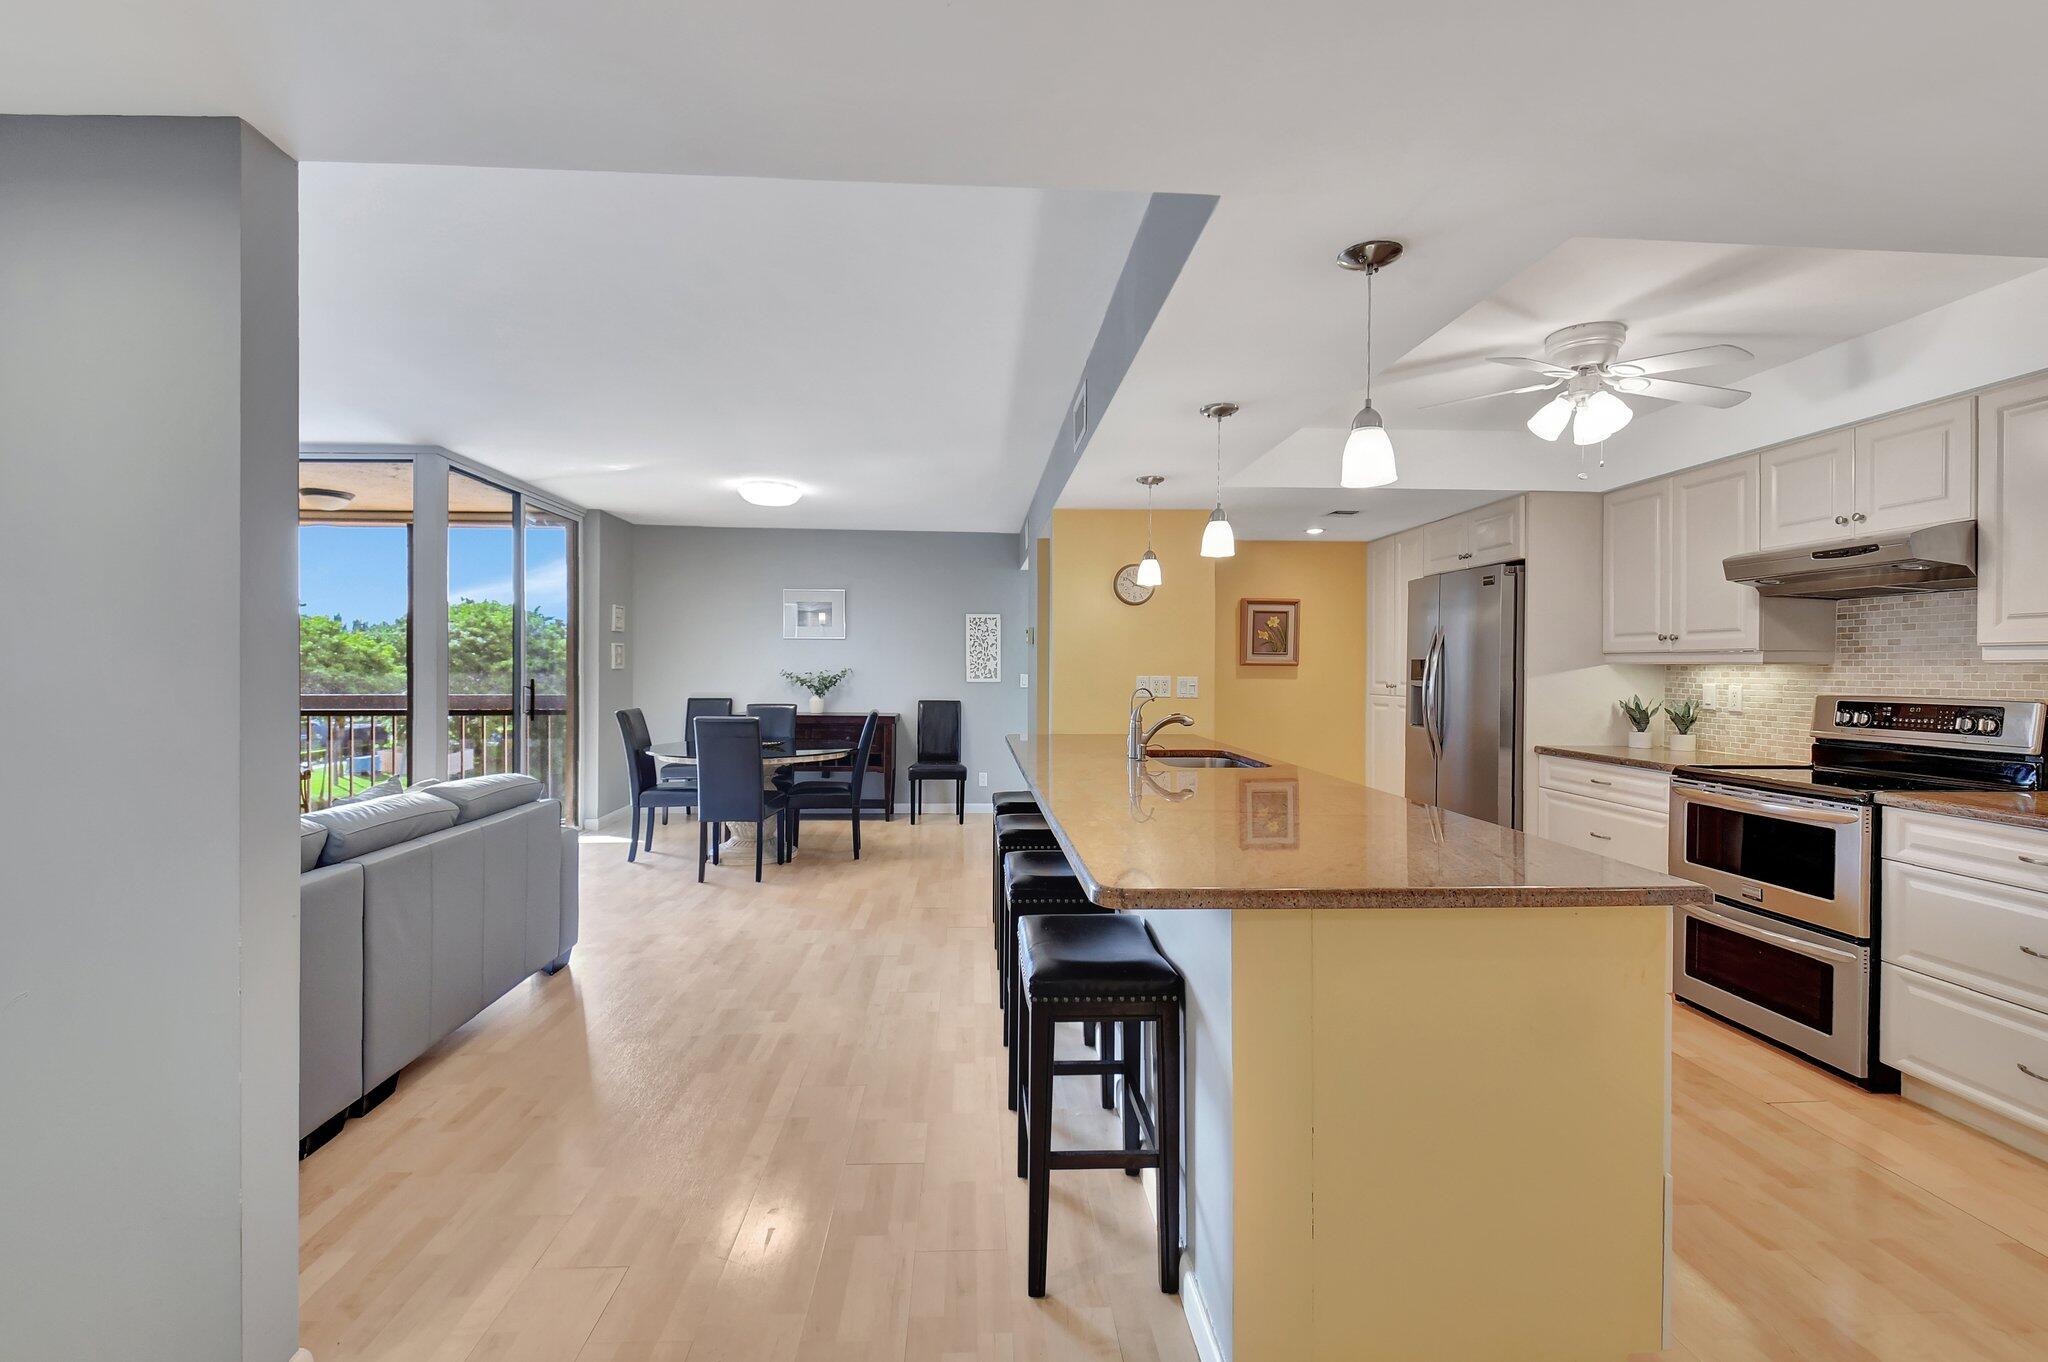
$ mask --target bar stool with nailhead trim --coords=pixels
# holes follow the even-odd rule
[[[1143,1168],[1157,1168],[1156,1208],[1161,1291],[1171,1294],[1178,1291],[1181,1109],[1180,1066],[1183,977],[1159,950],[1143,920],[1117,913],[1032,915],[1021,918],[1011,1006],[1018,1019],[1024,1081],[1018,1112],[1018,1172],[1028,1180],[1027,1293],[1034,1298],[1045,1295],[1051,1171],[1080,1168],[1120,1168],[1134,1177]],[[1111,1073],[1123,1077],[1123,1148],[1119,1150],[1056,1150],[1052,1148],[1052,1086],[1056,1076]],[[1123,1058],[1061,1061],[1054,1058],[1054,1030],[1061,1021],[1090,1021],[1124,1030]],[[1140,1091],[1136,1034],[1148,1021],[1155,1029],[1157,1111],[1149,1110]]]
[[[1041,813],[1041,809],[1034,796],[1027,791],[999,791],[992,796],[991,803],[995,814],[1021,813],[1037,815]]]
[[[1015,967],[1017,925],[1024,917],[1045,913],[1105,913],[1087,898],[1076,875],[1062,853],[1042,851],[1012,851],[1004,856],[1005,920],[1005,948],[998,966],[1002,996],[1008,1000]],[[1009,1048],[1008,1109],[1017,1110],[1021,1075],[1016,1010],[1004,1007],[1005,1043]],[[1101,1084],[1101,1104],[1106,1109],[1114,1109],[1114,1077],[1105,1071]],[[1106,1047],[1111,1038],[1105,1027],[1102,1058],[1111,1058],[1112,1052]],[[1092,1026],[1083,1039],[1090,1045],[1096,1044]]]
[[[999,814],[994,821],[992,883],[992,932],[995,950],[999,959],[1005,954],[1004,930],[1005,926],[1003,871],[1003,859],[1008,852],[1029,850],[1059,851],[1058,843],[1045,817],[1035,814]]]

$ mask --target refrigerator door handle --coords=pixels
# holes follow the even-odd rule
[[[1432,639],[1425,661],[1423,684],[1423,714],[1425,731],[1429,739],[1433,757],[1441,758],[1443,750],[1443,668],[1445,637],[1439,630]]]

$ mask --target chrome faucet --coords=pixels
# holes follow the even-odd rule
[[[1127,757],[1133,761],[1142,761],[1146,755],[1148,745],[1161,728],[1175,724],[1192,727],[1194,722],[1188,715],[1177,712],[1147,728],[1143,728],[1143,708],[1157,698],[1145,686],[1133,690],[1127,738]]]

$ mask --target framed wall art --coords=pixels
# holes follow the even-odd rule
[[[991,613],[970,613],[965,615],[965,680],[971,683],[992,683],[1001,681],[1001,615]]]
[[[782,596],[782,638],[796,640],[842,640],[846,639],[846,589],[820,588],[783,589]]]
[[[1239,606],[1239,665],[1298,666],[1300,661],[1300,621],[1298,600],[1243,598]]]

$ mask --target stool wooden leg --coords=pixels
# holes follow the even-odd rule
[[[1119,1023],[1105,1021],[1100,1024],[1097,1031],[1098,1043],[1098,1058],[1105,1061],[1114,1061],[1117,1057],[1116,1047]],[[1104,1110],[1115,1111],[1115,1076],[1106,1072],[1100,1075],[1100,1102]]]
[[[1028,1049],[1028,1034],[1021,1033],[1010,1050],[1010,1108],[1015,1113],[1017,1176],[1024,1179],[1028,1173],[1027,1112],[1023,1104],[1023,1075],[1020,1070],[1020,1064]],[[1020,997],[1012,995],[1012,1014],[1021,1018],[1024,1012],[1024,1005]]]
[[[1158,1100],[1154,1115],[1159,1159],[1157,1195],[1160,1275],[1161,1291],[1177,1295],[1180,1251],[1181,1033],[1179,1008],[1168,1007],[1157,1022]]]
[[[1053,1009],[1040,1006],[1031,1008],[1027,1046],[1029,1069],[1026,1092],[1028,1149],[1027,1295],[1035,1299],[1045,1295],[1049,1216],[1049,1186],[1052,1114]]]
[[[1019,974],[1014,958],[1004,961],[1005,987],[1008,1004],[1004,1016],[1008,1063],[1008,1099],[1010,1111],[1018,1111],[1025,1049],[1024,1027],[1025,1011]],[[1009,955],[1014,957],[1014,944]],[[1023,1171],[1020,1162],[1020,1177]]]
[[[1140,1052],[1141,1021],[1125,1021],[1120,1023],[1120,1056],[1122,1065],[1123,1095],[1122,1107],[1123,1149],[1136,1152],[1141,1146],[1141,1134],[1136,1105],[1141,1067]],[[1142,1170],[1132,1167],[1125,1170],[1127,1177],[1139,1177]]]
[[[1097,1045],[1096,1024],[1091,1021],[1083,1021],[1081,1027],[1083,1044],[1094,1049]]]

